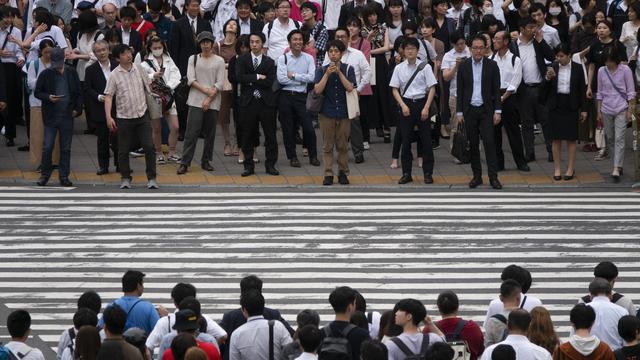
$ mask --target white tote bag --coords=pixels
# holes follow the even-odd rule
[[[376,85],[376,58],[372,56],[370,59],[370,72],[371,76],[370,81],[370,85]]]
[[[360,111],[358,93],[356,89],[355,88],[350,92],[346,92],[346,100],[347,104],[348,116],[349,119],[353,119],[359,116],[360,115]]]

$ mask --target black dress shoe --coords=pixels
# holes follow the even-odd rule
[[[291,167],[300,168],[301,166],[301,164],[297,157],[295,157],[291,159],[290,162]]]
[[[434,182],[433,178],[431,174],[428,174],[424,175],[424,183],[427,184],[433,184]]]
[[[502,184],[500,182],[497,178],[494,178],[490,179],[490,185],[491,185],[493,189],[499,190],[503,188]]]
[[[566,181],[568,181],[572,180],[575,176],[575,171],[573,171],[572,175],[568,176],[570,175],[564,175],[563,179]]]
[[[612,174],[611,176],[613,180],[613,182],[618,183],[620,182],[620,175],[614,175]]]
[[[355,163],[359,164],[364,162],[365,161],[364,158],[363,154],[357,154],[359,155],[355,155]]]
[[[188,169],[188,166],[184,164],[180,164],[177,170],[177,174],[180,175],[187,173]]]
[[[347,176],[342,170],[338,175],[338,182],[343,185],[345,185],[349,184],[349,181]]]
[[[201,163],[201,168],[206,171],[214,171],[214,167],[211,165],[209,161],[206,161]]]
[[[528,172],[530,172],[531,169],[526,163],[522,165],[518,165],[517,167],[519,171]]]
[[[481,177],[473,177],[471,181],[469,183],[469,188],[473,188],[472,189],[477,187],[483,183],[483,181]]]
[[[109,173],[109,172],[108,168],[100,168],[96,173],[96,175],[104,175]]]
[[[13,139],[7,139],[6,141],[6,145],[7,147],[11,147],[15,146],[15,143]]]
[[[412,176],[409,174],[403,174],[403,176],[399,179],[398,184],[406,184],[413,181]]]
[[[47,182],[48,182],[48,178],[43,176],[41,176],[37,182],[37,185],[43,187],[41,186],[46,186]]]
[[[244,170],[241,174],[242,177],[247,177],[253,175],[254,175],[254,168],[252,167],[248,167],[244,169]]]
[[[67,178],[63,179],[60,179],[60,186],[65,187],[72,187],[73,185],[73,183]]]
[[[562,176],[558,175],[554,175],[553,178],[555,181],[558,181],[562,180]]]
[[[323,185],[327,186],[332,185],[333,185],[333,176],[325,176],[323,180]]]
[[[390,143],[391,141],[391,139],[390,134],[384,134],[384,138],[383,139],[384,143]]]
[[[267,166],[266,169],[266,173],[270,175],[276,176],[280,175],[279,171],[274,167],[276,166]]]
[[[312,166],[320,166],[321,163],[320,162],[317,158],[310,158],[310,160],[309,161]]]
[[[30,151],[30,145],[28,144],[17,148],[18,151],[22,152],[26,152]]]
[[[553,162],[554,160],[553,155],[552,153],[548,153],[548,162]]]

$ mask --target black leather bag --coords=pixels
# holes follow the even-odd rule
[[[467,135],[465,126],[460,122],[457,127],[457,132],[453,136],[453,144],[451,152],[453,156],[463,163],[470,163],[470,143]]]

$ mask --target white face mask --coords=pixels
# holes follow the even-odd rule
[[[483,8],[484,14],[493,14],[493,7],[491,6],[487,7],[485,7]]]
[[[557,7],[554,7],[549,9],[549,14],[553,16],[558,16],[561,12],[561,8]]]
[[[163,53],[163,49],[156,49],[152,50],[152,52],[153,56],[157,57],[161,57]]]

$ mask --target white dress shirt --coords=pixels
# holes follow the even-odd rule
[[[491,360],[493,351],[495,347],[502,344],[511,345],[515,351],[516,355],[516,360],[551,360],[552,358],[550,353],[545,349],[530,342],[526,336],[520,335],[508,335],[504,341],[490,346],[486,348],[481,357],[480,360]]]
[[[456,52],[455,48],[453,48],[446,53],[443,57],[442,64],[441,66],[442,70],[446,70],[451,69],[455,67],[457,58],[466,57],[470,57],[471,55],[468,47],[465,46],[464,52]],[[457,78],[455,74],[454,75],[450,82],[450,95],[455,97],[457,93]]]
[[[341,62],[345,64],[350,65],[354,68],[357,86],[356,89],[359,93],[362,91],[364,87],[370,83],[371,75],[371,68],[369,63],[364,55],[361,51],[348,46],[346,51],[342,54]],[[330,61],[328,56],[326,56],[323,62],[323,66],[329,65]]]
[[[229,360],[268,360],[269,356],[269,330],[268,321],[262,316],[253,316],[248,318],[246,323],[241,326],[232,333],[230,341],[230,353]],[[288,331],[282,323],[278,321],[274,321],[273,332],[274,354],[275,359],[279,359],[283,347],[292,342],[291,338]]]
[[[561,42],[557,30],[551,26],[545,23],[541,30],[543,34],[543,38],[552,49],[555,49]]]
[[[557,73],[558,80],[557,93],[562,94],[570,94],[570,88],[571,66],[571,61],[566,65],[559,64],[558,75]]]
[[[504,90],[516,93],[522,79],[522,67],[520,58],[514,55],[508,50],[507,51],[504,56],[500,56],[498,52],[492,58],[497,64],[500,71],[501,90]]]
[[[534,39],[527,43],[525,43],[518,39],[519,55],[520,55],[522,70],[522,81],[526,84],[540,84],[542,80],[542,77],[538,68],[536,58],[536,54],[535,49],[533,43]]]
[[[407,59],[396,66],[393,72],[389,85],[390,87],[398,89],[402,97],[410,99],[421,99],[426,97],[430,88],[437,83],[431,67],[428,63],[423,68],[409,85],[409,88],[404,91],[408,81],[416,70],[417,68],[423,61],[416,59],[415,64],[409,64]]]
[[[591,334],[608,344],[614,351],[620,349],[623,345],[623,341],[618,332],[618,322],[621,317],[628,315],[628,311],[624,308],[611,302],[607,296],[596,296],[587,305],[592,307],[596,314],[596,319],[591,330]]]
[[[305,352],[303,352],[300,356],[295,359],[296,360],[316,360],[318,359],[318,355],[316,354]]]
[[[20,359],[25,360],[46,360],[43,354],[38,348],[33,348],[22,342],[10,341],[4,346],[15,355]],[[24,356],[20,356],[21,353]]]
[[[240,26],[240,34],[243,35],[249,35],[251,32],[250,23],[251,19],[249,18],[245,21],[239,18],[238,17],[238,22]]]
[[[122,44],[131,45],[130,43],[131,27],[128,31],[121,27],[122,39]]]
[[[504,310],[504,306],[502,301],[498,298],[491,300],[483,325],[488,323],[489,318],[496,314],[501,314]],[[533,296],[529,295],[522,294],[520,307],[530,312],[534,308],[538,306],[542,306],[542,302],[537,298]]]
[[[275,61],[284,53],[284,51],[288,46],[287,35],[293,30],[297,29],[295,20],[289,18],[287,24],[283,25],[280,20],[277,18],[273,20],[273,25],[269,36],[269,25],[268,23],[264,25],[263,31],[266,41],[264,47],[268,48],[267,55]]]
[[[14,26],[10,26],[5,29],[0,29],[0,47],[5,43],[4,50],[12,53],[8,56],[2,56],[0,59],[2,63],[15,63],[19,60],[24,60],[24,55],[21,48],[16,44],[10,41],[6,38],[10,35],[16,39],[21,41],[22,37],[20,30]],[[9,34],[9,30],[11,33]]]

